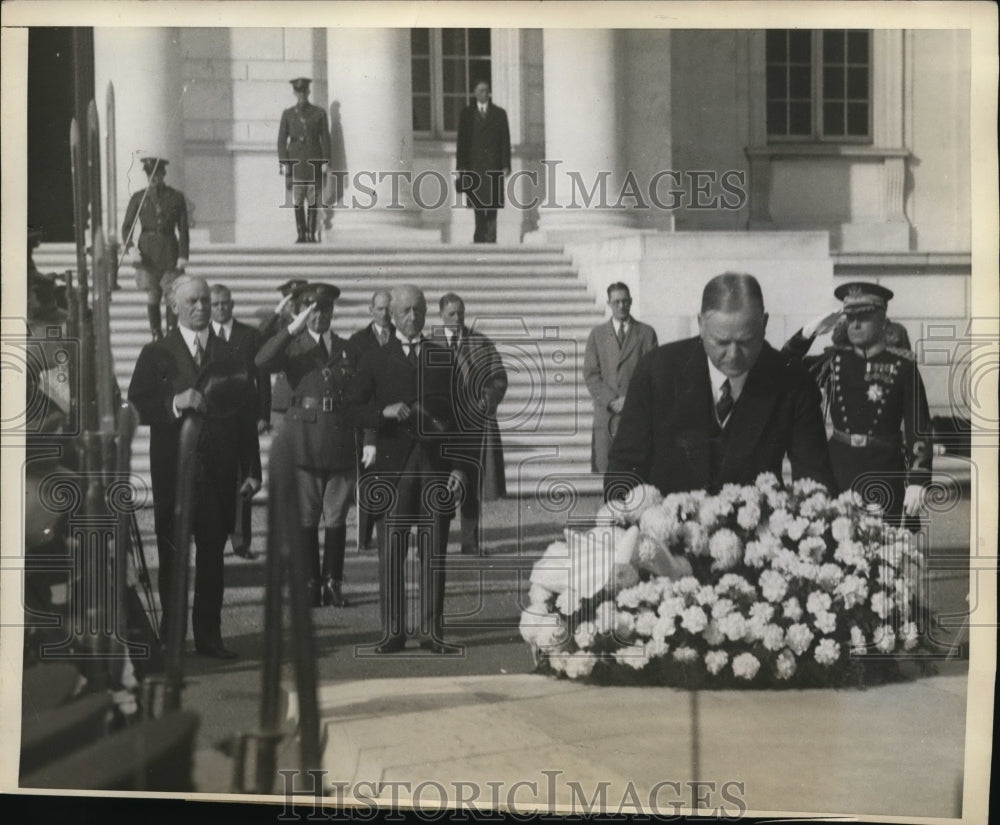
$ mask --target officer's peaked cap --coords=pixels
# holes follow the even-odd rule
[[[155,169],[164,169],[169,162],[168,160],[162,158],[152,157],[144,157],[140,159],[144,171],[147,175],[151,175]]]
[[[286,296],[292,293],[294,293],[297,288],[304,286],[309,282],[303,279],[290,279],[277,288],[282,296]]]
[[[308,283],[296,288],[293,293],[298,301],[302,302],[306,302],[332,305],[335,300],[340,296],[340,291],[338,287],[324,283]]]
[[[878,284],[863,282],[850,282],[839,286],[835,291],[835,297],[843,302],[844,312],[861,311],[872,309],[885,309],[894,295],[892,291]]]
[[[311,78],[302,77],[298,77],[291,80],[290,81],[294,91],[299,91],[308,90],[311,83]]]

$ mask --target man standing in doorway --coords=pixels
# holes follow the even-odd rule
[[[657,334],[652,327],[631,317],[632,300],[628,286],[618,281],[607,288],[608,302],[613,318],[591,330],[586,345],[584,363],[584,378],[594,405],[594,416],[592,442],[592,471],[603,474],[607,471],[610,446],[617,430],[629,383],[641,358],[658,346]]]
[[[475,103],[466,107],[460,114],[458,127],[456,164],[459,190],[466,194],[468,204],[475,212],[474,243],[496,243],[497,210],[504,206],[504,177],[510,173],[511,151],[509,126],[506,111],[491,102],[491,87],[487,80],[479,80],[474,87]]]

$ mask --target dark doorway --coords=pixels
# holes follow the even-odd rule
[[[94,96],[93,29],[34,27],[29,30],[28,51],[28,95],[27,106],[28,164],[28,224],[42,228],[45,242],[71,242],[74,238],[73,194],[69,146],[70,125],[80,101],[84,107],[81,123],[85,124],[85,104]]]

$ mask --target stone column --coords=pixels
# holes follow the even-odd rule
[[[545,29],[543,36],[544,48],[545,166],[543,170],[545,197],[539,210],[540,230],[548,240],[566,240],[579,235],[628,227],[630,222],[626,211],[603,208],[616,202],[621,184],[624,165],[618,87],[617,33],[611,30]]]
[[[119,226],[131,194],[147,185],[147,180],[138,159],[145,156],[162,157],[170,161],[165,179],[168,185],[183,190],[185,185],[184,165],[183,58],[181,54],[179,30],[175,28],[94,28],[95,78],[95,96],[101,120],[102,136],[106,129],[106,91],[109,80],[114,83],[116,106],[117,221]]]
[[[355,242],[368,236],[375,242],[420,240],[429,230],[419,231],[419,217],[408,182],[394,172],[412,173],[413,148],[410,49],[410,32],[406,28],[385,29],[328,28],[327,33],[327,81],[329,102],[339,101],[348,174],[348,185],[344,192],[344,208],[336,210],[332,230],[323,238],[334,243]],[[440,232],[434,232],[424,240],[440,240]]]

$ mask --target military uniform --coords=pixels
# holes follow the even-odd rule
[[[346,519],[356,478],[356,448],[354,424],[343,399],[357,368],[357,354],[354,347],[331,331],[325,332],[318,341],[308,329],[293,335],[286,326],[263,344],[255,359],[256,365],[270,372],[284,371],[290,391],[283,427],[290,433],[289,440],[295,457],[300,508],[300,521],[308,564],[312,566],[312,589],[315,600],[338,606],[346,604],[341,593],[346,539]],[[302,290],[305,297],[339,294],[335,287],[309,285]],[[319,562],[318,528],[321,513],[325,529],[322,569]]]
[[[318,201],[323,189],[323,164],[330,164],[330,134],[326,110],[307,102],[301,102],[284,110],[281,117],[277,142],[277,153],[285,179],[286,190],[290,192],[295,206],[296,224],[298,232],[297,242],[316,242],[316,221],[319,205]],[[297,78],[291,81],[295,92],[308,91],[310,80],[306,78]],[[304,211],[308,192],[308,218]]]
[[[842,490],[854,489],[861,494],[866,503],[883,505],[887,518],[896,522],[902,516],[905,487],[912,485],[927,486],[932,476],[932,454],[931,425],[926,392],[911,352],[895,347],[874,347],[868,354],[849,344],[839,344],[826,349],[822,356],[805,360],[819,375],[824,389],[833,429],[829,444],[831,464],[838,485]],[[787,352],[804,358],[813,340],[800,331],[784,346]],[[852,286],[863,296],[872,285],[849,285],[838,291],[838,298],[846,295]],[[880,287],[885,302],[893,294]],[[908,527],[918,526],[914,520],[904,520]],[[858,305],[847,300],[845,310]]]

